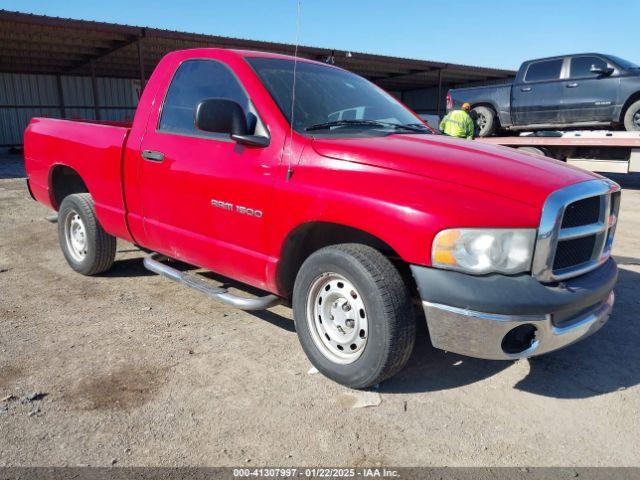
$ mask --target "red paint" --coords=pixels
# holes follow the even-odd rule
[[[215,49],[197,49],[170,53],[160,62],[144,91],[132,125],[34,118],[25,132],[25,161],[32,190],[38,200],[56,209],[50,195],[52,169],[57,165],[69,166],[82,177],[94,199],[101,224],[108,232],[137,244],[278,294],[276,272],[283,245],[289,234],[307,222],[332,222],[364,230],[387,243],[407,262],[429,266],[431,242],[438,230],[451,227],[537,227],[544,199],[557,188],[598,177],[555,161],[520,153],[510,149],[432,135],[407,134],[355,139],[317,139],[293,133],[293,177],[286,181],[290,127],[244,57],[278,55]],[[272,142],[265,148],[246,147],[232,142],[155,132],[161,103],[173,73],[181,62],[194,58],[218,59],[232,69],[245,88],[270,133]],[[262,210],[262,219],[211,206],[212,199]],[[159,164],[143,160],[140,154],[144,148],[165,152],[165,161]]]

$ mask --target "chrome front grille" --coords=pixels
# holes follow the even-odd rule
[[[561,226],[562,229],[586,225],[598,222],[600,211],[600,197],[597,196],[593,197],[589,197],[569,204],[565,209]]]
[[[552,193],[546,200],[541,217],[532,269],[532,274],[542,282],[553,282],[577,276],[596,268],[609,258],[616,225],[620,201],[620,186],[609,180],[603,179],[578,183]]]
[[[557,272],[567,268],[582,264],[591,260],[597,241],[597,235],[593,234],[587,236],[560,241],[558,242],[553,264],[553,271]]]

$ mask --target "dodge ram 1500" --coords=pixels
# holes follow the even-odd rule
[[[101,273],[113,265],[118,237],[153,252],[143,260],[148,268],[227,303],[245,309],[267,308],[279,302],[291,303],[299,341],[313,365],[333,380],[355,388],[369,387],[395,374],[405,365],[414,345],[417,319],[425,320],[434,347],[486,359],[515,359],[545,353],[568,345],[598,330],[609,317],[618,268],[610,256],[620,198],[620,186],[602,177],[558,162],[504,148],[467,142],[438,135],[386,92],[359,76],[331,65],[265,53],[210,48],[172,52],[162,59],[144,89],[132,124],[33,118],[25,133],[25,157],[29,189],[35,199],[58,211],[58,233],[62,251],[70,267],[87,276]],[[264,297],[233,295],[171,265],[172,259],[199,266],[265,291]]]

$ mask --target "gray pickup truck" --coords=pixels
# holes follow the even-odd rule
[[[465,101],[472,105],[472,116],[476,122],[479,136],[488,136],[500,129],[509,130],[532,130],[604,127],[624,127],[626,131],[640,130],[640,66],[615,56],[591,53],[553,57],[527,61],[522,64],[512,84],[485,86],[449,90],[447,97],[448,109],[459,108]]]

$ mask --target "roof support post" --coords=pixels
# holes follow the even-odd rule
[[[141,96],[145,86],[146,78],[144,64],[144,55],[143,48],[144,30],[142,35],[137,41],[137,48],[139,68],[140,84],[141,84],[140,91]]]
[[[92,60],[90,64],[92,88],[92,93],[94,108],[95,120],[101,120],[98,97],[97,86],[97,81],[95,71],[95,62]]]
[[[66,118],[66,111],[64,101],[63,87],[62,84],[61,75],[56,75],[57,92],[59,107],[61,115],[61,118]]]
[[[438,71],[438,88],[437,97],[436,112],[438,116],[441,115],[442,93],[442,69],[441,67]]]

